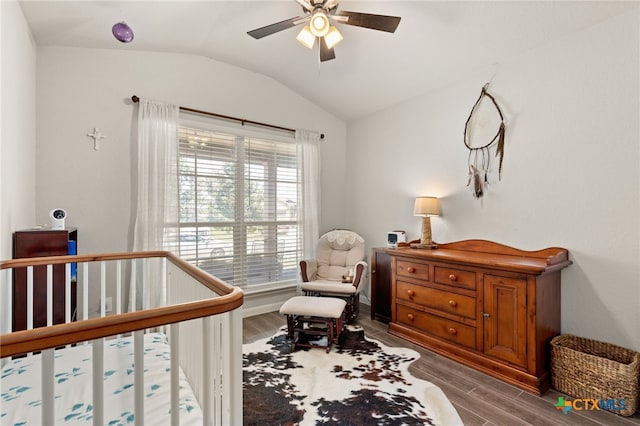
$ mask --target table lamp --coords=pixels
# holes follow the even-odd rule
[[[420,238],[420,244],[414,245],[418,248],[436,248],[437,246],[433,244],[432,237],[430,217],[440,215],[440,207],[438,198],[434,197],[416,197],[414,207],[414,216],[423,216],[421,240]]]

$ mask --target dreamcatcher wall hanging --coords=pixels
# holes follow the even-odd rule
[[[479,97],[473,106],[465,124],[464,137],[464,143],[469,151],[468,162],[468,168],[469,172],[467,186],[472,185],[474,198],[481,198],[484,194],[485,187],[489,182],[488,175],[491,163],[490,149],[496,144],[495,157],[499,157],[498,176],[500,181],[504,154],[505,126],[504,116],[496,100],[487,90],[489,82],[482,89]],[[497,127],[497,132],[493,133]]]

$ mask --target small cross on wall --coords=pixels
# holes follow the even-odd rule
[[[104,139],[106,137],[100,133],[99,129],[94,127],[92,133],[89,133],[86,135],[94,139],[94,150],[99,150],[99,143],[100,139]]]

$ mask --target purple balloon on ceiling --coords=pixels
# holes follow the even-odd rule
[[[121,22],[114,24],[112,28],[112,32],[115,38],[121,42],[125,43],[129,43],[133,40],[134,36],[133,30],[124,22]]]

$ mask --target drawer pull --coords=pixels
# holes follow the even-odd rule
[[[413,267],[408,267],[407,270],[409,273],[413,273],[415,272],[415,268]]]
[[[490,313],[481,312],[481,314],[485,319],[490,317]]]
[[[416,293],[412,290],[411,289],[407,290],[407,292],[408,296],[411,300],[415,294]]]
[[[448,276],[449,280],[453,281],[457,281],[458,277],[456,275],[452,274],[451,274]]]
[[[449,300],[448,304],[452,307],[454,307],[454,308],[459,304],[454,300]]]
[[[451,328],[448,329],[449,334],[454,335],[458,334],[456,329],[451,327]]]
[[[409,313],[408,315],[407,313],[407,318],[411,321],[413,321],[415,317],[414,316],[413,314]]]

